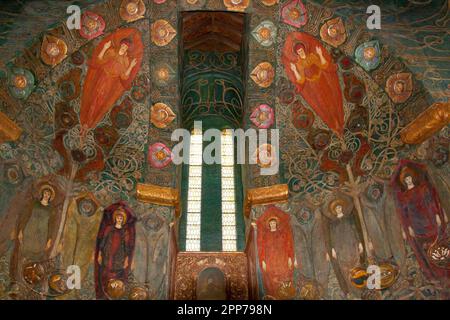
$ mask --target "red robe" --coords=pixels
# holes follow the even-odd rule
[[[135,242],[135,218],[130,208],[123,202],[118,202],[105,209],[104,214],[97,237],[97,242],[95,256],[95,275],[96,299],[107,299],[106,290],[106,286],[109,280],[113,279],[117,279],[127,283],[133,257]],[[121,229],[117,229],[114,225],[113,216],[114,211],[120,206],[125,208],[127,217],[125,225]],[[101,263],[97,262],[100,252],[102,257]],[[124,266],[126,258],[128,262],[127,268]]]
[[[341,89],[337,72],[337,66],[334,64],[330,55],[317,39],[303,32],[292,32],[288,34],[282,53],[282,62],[285,68],[285,71],[289,79],[296,86],[296,92],[300,94],[327,126],[339,136],[343,136],[344,124],[344,118],[343,101]],[[297,43],[302,43],[305,48],[306,59],[301,59],[294,49]],[[295,74],[291,69],[291,62],[295,65],[298,73],[302,76],[300,80],[296,78]],[[317,46],[321,51],[326,63],[322,64],[316,50]]]
[[[279,288],[284,283],[293,282],[294,254],[292,233],[289,221],[290,216],[274,206],[270,206],[265,212],[257,221],[257,241],[260,269],[262,273],[263,283],[266,295],[269,295],[279,299]],[[269,222],[274,216],[277,220],[277,227],[276,231],[270,231]],[[264,272],[262,262],[265,261],[266,269]],[[289,258],[291,261],[291,268],[288,264]]]
[[[91,59],[88,64],[89,68],[84,83],[81,101],[80,122],[82,126],[88,129],[94,128],[97,124],[112,107],[115,103],[123,94],[127,90],[131,87],[131,84],[140,68],[143,54],[143,46],[140,33],[137,29],[131,28],[123,28],[117,30],[112,34],[104,38],[93,51]],[[128,49],[126,55],[119,55],[120,42],[126,38],[131,40],[131,45]],[[108,41],[112,41],[112,45],[105,53],[102,59],[98,57],[104,46]],[[125,74],[131,62],[135,57],[137,62],[131,71],[128,77]]]
[[[425,166],[406,160],[402,160],[399,165],[396,172],[393,176],[391,184],[395,193],[395,197],[398,215],[402,224],[403,230],[407,237],[407,242],[413,250],[417,260],[425,277],[430,280],[436,280],[448,286],[450,278],[450,271],[436,266],[430,262],[427,252],[429,246],[433,244],[436,240],[440,240],[446,237],[446,232],[445,213],[441,206],[439,197],[426,172]],[[400,180],[399,176],[402,168],[406,166],[412,168],[417,175],[414,188],[408,190],[400,184]],[[442,225],[439,227],[436,221],[436,216],[439,216]],[[414,232],[414,237],[410,235],[408,230],[409,226]]]

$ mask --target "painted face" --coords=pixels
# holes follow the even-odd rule
[[[338,218],[342,218],[344,214],[343,213],[343,207],[341,205],[337,205],[335,208],[335,212]]]
[[[404,92],[404,83],[401,81],[397,81],[396,83],[395,81],[394,88],[394,92],[398,94],[400,94]]]
[[[118,224],[122,226],[124,221],[123,216],[121,214],[117,214],[119,215],[116,215],[115,220],[116,224]]]
[[[303,48],[299,48],[296,52],[297,52],[298,56],[303,59],[307,58],[306,57],[306,54]]]
[[[51,192],[49,190],[45,189],[43,192],[42,196],[43,200],[48,201],[50,200],[51,196]]]
[[[270,220],[269,222],[269,226],[271,231],[275,231],[277,228],[277,224],[276,220],[272,219],[274,220]]]
[[[129,47],[125,44],[121,44],[119,50],[119,55],[123,55],[127,52],[128,48]]]
[[[414,185],[412,176],[406,176],[404,180],[404,181],[408,186],[412,185],[412,186]]]

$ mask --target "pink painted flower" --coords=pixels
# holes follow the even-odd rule
[[[281,11],[282,21],[287,24],[298,28],[306,24],[308,20],[308,16],[306,8],[301,0],[290,0],[283,6]]]
[[[250,120],[252,121],[254,125],[260,129],[266,129],[270,127],[274,122],[274,111],[269,105],[265,104],[261,104],[256,108],[255,109],[250,116]]]
[[[161,143],[155,143],[149,147],[148,152],[148,161],[152,167],[161,169],[165,167],[171,163],[173,158],[173,155],[171,151],[165,144]]]

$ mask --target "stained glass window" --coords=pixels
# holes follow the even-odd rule
[[[235,192],[234,165],[234,152],[232,131],[228,129],[222,131],[221,142],[221,178],[222,194],[221,192],[222,200],[222,251],[237,251],[236,213]]]
[[[200,251],[201,229],[201,200],[202,172],[202,132],[198,130],[194,130],[191,135],[189,155],[188,195],[187,208],[186,248],[186,251]]]

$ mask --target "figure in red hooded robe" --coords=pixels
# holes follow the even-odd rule
[[[344,119],[343,100],[339,80],[337,73],[337,66],[334,64],[330,55],[317,39],[303,32],[290,32],[287,37],[282,53],[282,62],[289,80],[295,85],[296,90],[305,100],[330,129],[334,131],[338,136],[342,137],[344,128]]]
[[[123,94],[127,90],[131,87],[131,84],[140,68],[143,54],[143,46],[140,33],[137,29],[131,28],[121,28],[103,39],[94,50],[91,58],[88,64],[89,68],[84,83],[81,101],[80,122],[83,134],[88,130],[94,128],[97,124],[112,107],[115,103]]]
[[[103,299],[108,298],[106,287],[111,280],[119,280],[125,285],[127,282],[132,261],[135,244],[135,218],[131,210],[125,202],[121,201],[111,205],[105,209],[103,217],[98,234],[95,255],[95,275],[96,295],[97,299]]]
[[[392,179],[391,184],[394,191],[398,214],[402,224],[404,236],[414,252],[417,260],[425,277],[429,280],[433,280],[441,282],[444,286],[448,288],[450,277],[450,271],[444,268],[440,268],[432,263],[428,251],[431,245],[447,237],[446,230],[446,220],[445,213],[441,205],[438,194],[431,182],[424,165],[407,160],[401,160],[399,165]]]
[[[257,221],[257,242],[260,268],[262,273],[263,283],[266,295],[270,296],[276,299],[284,299],[292,297],[291,292],[293,289],[293,279],[295,259],[293,245],[293,238],[290,223],[289,224],[290,216],[274,206],[270,206]]]

